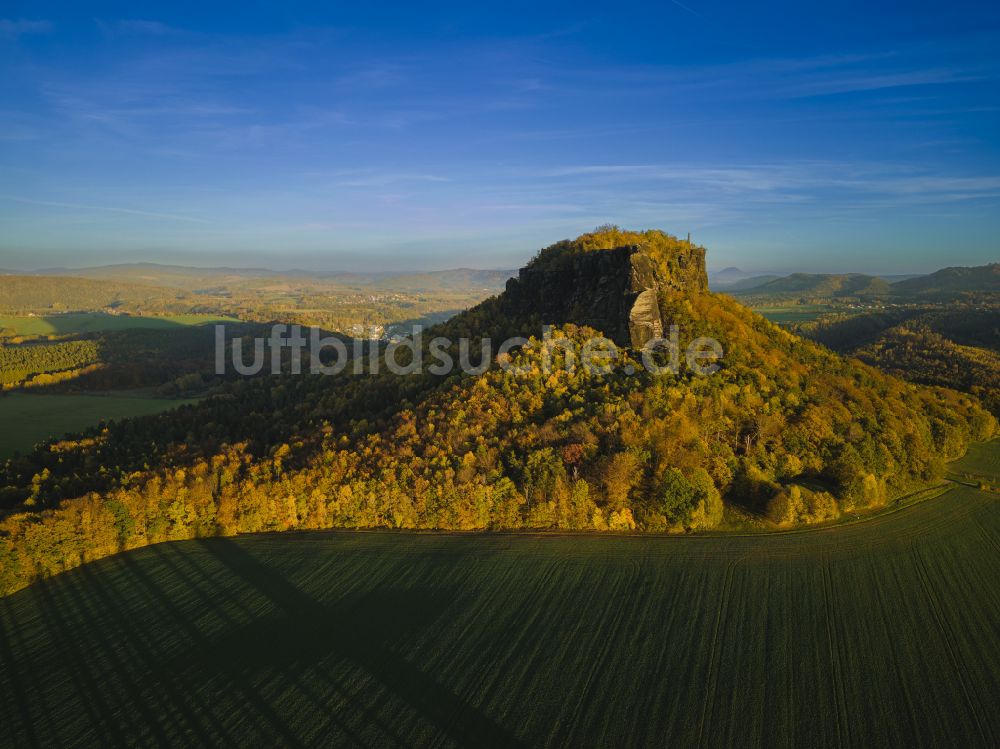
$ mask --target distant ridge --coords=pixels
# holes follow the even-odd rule
[[[756,288],[772,281],[782,278],[782,276],[771,274],[766,275],[753,276],[735,282],[727,286],[719,288],[719,290],[728,293]]]
[[[105,280],[67,276],[3,275],[0,279],[0,310],[7,312],[48,312],[85,309],[121,308],[138,309],[150,303],[169,306],[185,294],[180,290],[135,281]],[[173,311],[185,311],[182,306]]]
[[[864,274],[823,274],[795,273],[788,276],[774,279],[758,285],[733,291],[740,294],[751,295],[823,297],[823,298],[888,296],[890,292],[890,283],[878,277]]]
[[[754,275],[738,268],[730,266],[719,271],[708,272],[708,276],[710,284],[713,288],[719,288],[728,287],[736,283],[746,280]]]
[[[1000,262],[976,267],[951,267],[942,269],[928,275],[897,274],[893,275],[873,275],[856,273],[834,274],[795,273],[782,277],[766,276],[748,278],[719,289],[739,296],[806,297],[817,299],[826,298],[830,299],[856,297],[867,298],[950,296],[973,293],[1000,293]]]
[[[893,292],[903,294],[953,294],[973,292],[1000,292],[1000,263],[992,263],[987,265],[974,267],[948,267],[937,271],[929,275],[900,281],[892,285]]]
[[[451,289],[484,288],[498,292],[503,289],[506,280],[516,274],[515,270],[462,268],[428,271],[389,271],[367,272],[333,271],[310,271],[299,269],[278,270],[256,267],[245,268],[222,266],[205,268],[144,262],[138,262],[76,268],[58,267],[19,272],[9,271],[10,275],[29,277],[67,277],[141,284],[184,289],[192,289],[223,282],[250,281],[257,279],[290,279],[302,281],[334,281],[353,287],[375,287],[401,291],[442,291]]]

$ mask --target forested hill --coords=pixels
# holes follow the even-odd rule
[[[659,231],[637,233],[609,227],[544,249],[503,293],[432,329],[425,338],[469,336],[474,363],[483,340],[529,335],[533,340],[498,357],[495,347],[480,374],[266,376],[233,383],[227,393],[168,414],[128,421],[55,443],[8,463],[0,476],[3,501],[12,511],[0,524],[0,589],[13,590],[37,578],[124,549],[172,539],[273,530],[350,527],[688,532],[719,527],[727,513],[772,528],[834,519],[844,512],[878,505],[941,474],[946,460],[961,455],[970,441],[992,436],[997,422],[970,397],[945,389],[912,386],[784,331],[730,299],[708,292],[703,249]],[[699,376],[682,355],[676,373],[647,371],[636,347],[676,325],[682,348],[698,337],[714,337],[725,350],[717,373]],[[557,365],[600,331],[623,347],[610,369]],[[556,323],[557,345],[548,351],[539,337],[543,323]]]
[[[796,273],[786,276],[765,276],[741,280],[720,288],[722,292],[745,298],[800,298],[823,299],[857,298],[905,300],[1000,292],[1000,262],[978,267],[952,267],[942,269],[928,275],[909,277],[877,276],[855,273],[835,274]]]
[[[821,321],[802,326],[799,332],[842,354],[856,357],[891,374],[922,384],[943,385],[974,394],[996,415],[1000,415],[1000,310],[994,307],[978,308],[969,304],[968,308],[948,309],[914,306]]]
[[[120,307],[133,310],[148,306],[165,307],[169,309],[186,310],[191,304],[183,302],[187,295],[177,290],[129,281],[112,281],[70,277],[12,275],[0,275],[0,311],[8,313],[31,313],[82,310],[98,310]]]
[[[905,280],[892,285],[893,294],[922,295],[955,295],[973,292],[1000,292],[1000,263],[994,263],[977,267],[950,267],[939,270],[929,275]]]
[[[888,296],[891,292],[890,283],[878,277],[862,274],[822,274],[796,273],[788,276],[776,278],[746,287],[742,285],[722,290],[731,293],[758,296],[827,298]]]

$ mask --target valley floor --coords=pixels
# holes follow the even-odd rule
[[[153,546],[89,564],[0,600],[0,743],[16,746],[103,745],[626,746],[995,746],[1000,740],[1000,629],[1000,496],[958,485],[943,496],[862,523],[772,536],[662,538],[323,532],[208,539]]]

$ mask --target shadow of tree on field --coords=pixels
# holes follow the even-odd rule
[[[214,652],[195,655],[215,658],[221,663],[239,663],[244,674],[294,664],[318,663],[324,658],[346,663],[355,671],[373,678],[387,691],[418,714],[441,735],[460,745],[516,747],[522,745],[512,734],[393,650],[392,645],[404,634],[431,629],[458,592],[450,587],[416,586],[376,589],[347,595],[331,605],[321,604],[230,539],[219,538],[203,540],[200,545],[275,605],[282,615],[275,619],[261,619],[210,646]],[[269,644],[266,648],[244,648],[246,641]],[[350,685],[331,683],[336,689],[350,692]],[[406,565],[400,564],[400,578]]]
[[[457,594],[461,576],[441,574],[450,561],[430,554],[405,557],[384,566],[363,585],[329,584],[343,593],[321,602],[232,539],[199,540],[195,554],[166,544],[127,554],[44,581],[0,603],[0,742],[14,746],[102,745],[129,746],[362,745],[409,746],[416,742],[468,746],[523,746],[511,732],[409,660],[404,644],[416,637],[431,637]]]

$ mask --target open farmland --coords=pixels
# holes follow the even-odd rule
[[[181,326],[215,323],[236,322],[235,318],[217,315],[189,314],[164,315],[158,316],[117,315],[95,312],[83,312],[47,315],[0,317],[0,331],[6,330],[9,335],[26,336],[38,336],[63,335],[133,329],[160,329]]]
[[[153,546],[86,565],[0,600],[0,740],[11,745],[110,744],[333,745],[674,746],[995,746],[1000,739],[1000,713],[994,707],[1000,683],[1000,499],[968,487],[956,487],[943,496],[860,523],[819,530],[750,536],[624,537],[325,532],[208,539]]]
[[[822,316],[836,310],[832,305],[793,305],[791,306],[769,306],[753,307],[754,311],[762,315],[773,323],[784,326],[815,321]]]
[[[0,436],[0,461],[9,458],[16,450],[23,453],[31,450],[36,443],[69,433],[78,432],[107,420],[154,414],[193,401],[156,397],[133,393],[109,393],[97,395],[41,394],[12,393],[0,397],[0,422],[3,426]]]
[[[995,486],[1000,486],[1000,440],[989,443],[972,444],[964,458],[949,464],[949,476],[956,480],[966,482],[971,481],[975,482],[984,481]]]

